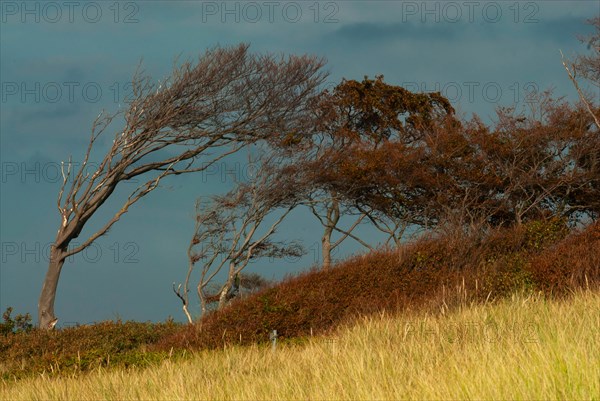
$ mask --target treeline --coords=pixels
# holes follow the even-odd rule
[[[530,113],[519,113],[513,108],[498,109],[495,124],[485,125],[477,115],[466,121],[458,118],[445,100],[438,96],[407,93],[403,88],[387,85],[380,77],[375,80],[345,81],[332,93],[336,102],[336,134],[321,155],[310,161],[308,157],[289,166],[296,177],[306,177],[305,184],[327,192],[348,210],[366,214],[370,219],[392,221],[399,227],[415,226],[429,228],[450,224],[474,227],[519,225],[527,221],[559,216],[574,223],[596,219],[600,210],[600,134],[593,117],[582,105],[572,105],[561,99],[553,99],[550,93],[540,93]],[[345,102],[352,98],[359,103],[344,108]]]
[[[385,82],[382,76],[360,81],[344,80],[331,91],[321,89],[327,75],[323,70],[324,60],[311,56],[281,56],[249,53],[248,45],[207,50],[197,61],[176,65],[170,77],[158,82],[139,70],[132,79],[133,94],[116,114],[101,113],[92,126],[92,133],[80,167],[65,162],[57,202],[60,220],[38,304],[39,327],[51,330],[57,323],[53,305],[65,259],[85,249],[112,228],[133,205],[159,187],[160,182],[168,176],[200,172],[242,149],[252,149],[250,160],[255,173],[226,194],[210,196],[197,202],[195,224],[187,251],[188,269],[180,285],[172,284],[190,323],[197,308],[191,308],[191,294],[196,293],[202,315],[216,303],[220,309],[239,293],[240,275],[252,260],[303,255],[303,244],[273,236],[297,207],[307,208],[322,225],[322,266],[325,271],[332,265],[332,253],[345,240],[354,240],[371,251],[381,245],[360,236],[356,228],[367,221],[386,235],[383,243],[399,245],[418,232],[449,229],[480,231],[558,217],[573,225],[596,220],[599,212],[600,113],[595,99],[584,92],[584,80],[597,89],[600,84],[600,16],[589,21],[597,30],[585,40],[592,53],[562,63],[581,98],[579,104],[571,104],[549,92],[534,94],[528,110],[499,109],[494,123],[486,124],[476,116],[469,119],[457,115],[449,101],[438,93],[415,93]],[[107,205],[121,183],[139,179],[138,184],[105,221],[73,247],[72,241],[80,236],[96,212]],[[100,141],[120,114],[124,123],[110,140]],[[111,145],[101,152],[95,171],[88,171],[88,161],[94,159],[102,141]],[[223,282],[215,287],[215,279],[224,276]]]
[[[445,231],[486,232],[493,228],[519,226],[528,222],[558,219],[573,227],[595,221],[600,213],[600,110],[593,97],[585,94],[575,76],[582,77],[594,86],[600,85],[599,19],[594,19],[596,33],[588,39],[594,54],[564,65],[581,97],[575,105],[549,91],[530,94],[525,108],[499,107],[492,123],[486,124],[476,114],[470,118],[457,115],[451,103],[439,93],[415,93],[385,82],[383,76],[361,80],[344,80],[333,89],[322,92],[307,102],[305,116],[311,123],[298,130],[288,130],[266,142],[254,144],[251,162],[255,174],[226,194],[212,197],[197,204],[196,226],[188,248],[189,265],[185,281],[176,289],[189,323],[194,320],[190,314],[188,294],[195,276],[199,276],[196,287],[203,315],[215,302],[220,309],[233,298],[236,279],[251,260],[303,255],[302,244],[274,239],[274,235],[292,210],[299,207],[308,209],[322,225],[322,270],[331,267],[333,250],[346,240],[353,240],[370,250],[389,243],[398,246],[418,234]],[[358,226],[367,222],[384,234],[383,244],[361,237]],[[208,291],[218,273],[226,275],[224,282],[212,291]]]

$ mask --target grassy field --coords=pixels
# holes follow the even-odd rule
[[[541,296],[516,296],[494,304],[476,305],[449,312],[408,316],[380,316],[363,319],[329,337],[315,337],[302,344],[279,344],[275,352],[269,347],[233,347],[215,351],[200,351],[188,360],[166,361],[159,366],[143,369],[127,369],[97,370],[88,374],[71,377],[39,377],[3,383],[0,388],[0,400],[60,400],[199,399],[255,400],[260,399],[482,399],[600,399],[600,347],[598,337],[600,330],[600,293],[585,291],[563,300],[548,300]]]

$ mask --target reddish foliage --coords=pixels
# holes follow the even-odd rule
[[[144,366],[158,362],[166,357],[167,353],[161,352],[148,352],[148,346],[176,332],[182,326],[172,323],[102,322],[91,325],[54,330],[34,329],[28,332],[19,332],[9,335],[0,335],[0,376],[4,379],[20,378],[36,373],[68,374],[92,370],[99,367],[116,366],[126,367],[131,366]]]
[[[328,332],[343,323],[362,315],[383,311],[393,312],[418,309],[439,310],[442,305],[450,307],[469,302],[498,298],[518,289],[554,289],[559,283],[561,288],[573,289],[584,284],[582,277],[586,276],[588,285],[600,284],[598,265],[600,254],[597,223],[583,233],[565,238],[566,230],[561,220],[551,220],[547,222],[534,222],[515,228],[494,230],[484,236],[467,236],[449,235],[421,240],[400,250],[381,250],[344,261],[328,271],[313,270],[288,279],[279,285],[232,304],[223,310],[210,314],[199,325],[193,325],[158,343],[159,350],[182,347],[205,348],[221,347],[226,344],[243,344],[268,341],[270,331],[276,329],[280,336],[287,339]],[[579,259],[577,263],[565,264],[571,257]],[[590,247],[596,243],[596,251]]]
[[[312,163],[297,168],[314,172],[310,179],[311,183],[334,191],[350,202],[417,225],[428,226],[446,221],[450,215],[461,216],[464,223],[483,221],[495,226],[507,226],[557,215],[576,221],[600,214],[600,137],[589,113],[580,105],[572,106],[561,99],[553,99],[549,91],[539,97],[539,109],[528,116],[516,113],[513,108],[500,108],[497,112],[497,123],[488,127],[476,116],[469,121],[459,121],[451,114],[436,113],[416,130],[406,131],[396,129],[397,135],[384,135],[372,140],[368,130],[356,123],[345,131],[363,133],[339,148],[332,147]],[[365,99],[333,99],[345,106],[348,101],[364,105]],[[391,128],[384,124],[385,129],[374,131],[387,133]],[[416,109],[415,116],[423,111]]]
[[[565,294],[574,288],[590,286],[596,284],[600,275],[600,222],[596,222],[581,233],[574,234],[555,246],[545,250],[532,259],[531,267],[533,278],[537,286],[546,291],[558,294]]]

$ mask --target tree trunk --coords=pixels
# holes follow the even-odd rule
[[[50,260],[49,265],[42,288],[38,304],[38,317],[39,327],[42,329],[53,329],[58,320],[54,314],[54,305],[59,278],[65,259],[66,249],[52,247],[50,255]]]
[[[205,316],[207,311],[206,302],[204,298],[202,298],[201,303],[201,317],[203,317]]]
[[[331,242],[331,238],[334,230],[340,218],[339,204],[335,196],[332,196],[331,204],[328,206],[326,216],[326,223],[324,233],[322,239],[323,267],[322,265],[322,270],[328,270],[331,265],[331,253],[334,246]]]
[[[234,262],[230,262],[229,270],[227,280],[222,289],[219,298],[219,302],[218,309],[222,309],[225,305],[227,301],[227,295],[229,291],[232,286],[235,274],[235,264]]]
[[[187,306],[187,304],[184,304],[182,308],[187,318],[189,324],[192,324],[193,322],[193,320],[190,313],[189,312]]]
[[[202,318],[207,315],[206,314],[207,309],[206,302],[206,298],[204,294],[203,290],[199,285],[198,288],[198,295],[200,300],[201,306],[201,316],[199,320],[202,321]]]
[[[322,253],[323,259],[322,270],[328,270],[331,265],[331,236],[334,229],[330,227],[326,227],[322,239]]]
[[[226,297],[228,290],[228,289],[227,285],[225,285],[220,294],[219,299],[218,309],[220,310],[221,309],[225,306],[226,301]]]

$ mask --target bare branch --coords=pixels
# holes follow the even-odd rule
[[[600,131],[600,119],[593,111],[590,102],[587,100],[579,86],[579,85],[576,79],[576,68],[574,64],[571,64],[571,68],[567,65],[566,60],[561,50],[560,52],[562,63],[570,79],[578,93],[579,97],[586,107],[587,110],[593,118],[597,127]]]
[[[278,169],[277,157],[272,154],[263,156],[253,162],[260,166],[255,176],[247,182],[241,182],[231,191],[225,195],[212,197],[210,204],[202,208],[198,205],[196,218],[197,224],[192,243],[201,249],[192,261],[201,263],[201,273],[197,288],[204,314],[208,303],[219,300],[219,308],[232,296],[228,294],[236,278],[252,259],[271,257],[281,257],[298,254],[298,248],[286,247],[285,243],[279,244],[270,240],[277,229],[297,204],[292,180]],[[224,267],[228,265],[227,278],[215,295],[208,295],[204,291]],[[270,215],[275,219],[266,227],[264,223]]]
[[[193,323],[193,320],[188,310],[188,305],[187,292],[185,292],[183,296],[181,293],[181,288],[182,284],[177,285],[179,286],[175,290],[175,284],[173,281],[172,287],[173,291],[177,297],[181,300],[183,304],[182,308],[187,319],[188,319],[188,323]]]
[[[368,249],[373,250],[374,248],[356,236],[352,234],[352,231],[359,225],[366,215],[363,213],[353,224],[348,230],[344,230],[339,228],[338,226],[334,226],[333,229],[345,235],[339,238],[336,242],[331,245],[332,249],[336,248],[342,241],[349,237],[355,240]]]

